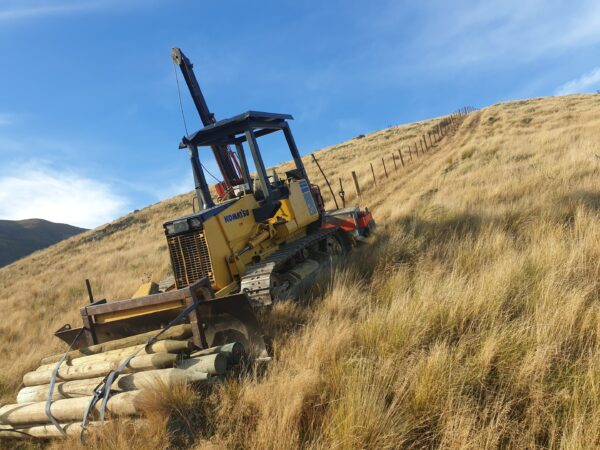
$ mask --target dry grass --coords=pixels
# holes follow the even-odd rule
[[[446,138],[436,150],[375,189],[367,189],[363,201],[372,208],[380,226],[375,244],[359,250],[355,261],[340,267],[325,288],[308,293],[302,305],[279,304],[264,325],[275,340],[276,359],[263,376],[248,374],[201,393],[186,391],[157,394],[159,407],[149,417],[148,437],[119,428],[94,444],[98,448],[122,448],[131,437],[131,447],[160,448],[183,445],[192,448],[592,448],[600,446],[600,151],[599,124],[600,96],[590,95],[532,100],[500,104],[471,114],[454,137]],[[153,206],[132,216],[137,221],[101,241],[84,243],[91,233],[75,238],[0,270],[3,313],[0,384],[5,401],[14,394],[19,376],[58,344],[39,346],[39,336],[46,336],[66,320],[76,321],[77,308],[83,301],[82,278],[92,276],[100,296],[127,297],[148,270],[158,277],[168,270],[159,222],[186,209],[183,197]],[[365,162],[378,161],[411,136],[429,128],[433,121],[381,131],[317,154],[328,172],[349,182],[349,170],[357,170],[366,186],[370,169]],[[180,417],[194,418],[191,428]]]

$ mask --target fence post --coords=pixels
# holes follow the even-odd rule
[[[421,149],[421,153],[424,154],[424,149],[422,140],[419,140],[420,147]]]
[[[428,131],[428,135],[429,139],[430,147],[433,147],[433,145],[431,137],[431,133],[432,132]]]
[[[423,134],[421,138],[424,143],[425,150],[427,151],[429,150],[426,139],[424,135]]]
[[[339,195],[341,199],[343,207],[344,209],[346,205],[345,198],[345,190],[344,192],[341,176],[339,179],[340,188]]]
[[[413,160],[412,155],[411,149],[410,145],[408,145],[408,148],[410,159],[411,162]]]
[[[375,185],[377,184],[374,170],[373,165],[374,164],[370,163],[371,170],[372,172],[373,180]]]
[[[405,164],[402,156],[402,152],[400,148],[398,151],[400,158],[402,166],[405,167]]]
[[[397,171],[397,167],[395,155],[396,154],[392,153],[394,167],[395,169],[395,171]]]
[[[352,171],[352,176],[354,183],[357,195],[360,199],[361,196],[361,193],[359,184],[357,176],[355,171]]]
[[[384,158],[381,158],[384,171],[386,178],[388,178],[388,175],[384,160]]]

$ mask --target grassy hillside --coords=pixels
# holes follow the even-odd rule
[[[20,221],[0,220],[0,267],[8,264],[35,251],[45,248],[60,241],[85,231],[85,229],[65,224],[54,223],[41,219],[29,219]]]
[[[375,163],[436,123],[432,121],[387,129],[317,153],[327,173],[344,177],[352,201],[349,172],[356,169],[366,190],[361,203],[371,207],[380,227],[375,244],[361,249],[320,288],[306,294],[303,304],[280,303],[264,321],[266,331],[274,337],[275,359],[264,375],[247,375],[215,387],[211,392],[195,393],[187,389],[156,393],[148,402],[147,424],[135,427],[121,423],[90,442],[96,448],[260,448],[505,448],[590,448],[600,446],[600,177],[599,95],[587,95],[504,103],[470,114],[454,136],[443,139],[432,152],[393,174],[386,182],[367,188],[371,161]],[[77,322],[77,307],[85,301],[83,279],[90,276],[99,297],[126,298],[146,277],[161,278],[169,269],[160,224],[164,219],[189,211],[189,196],[181,196],[142,210],[103,229],[82,234],[0,270],[0,303],[5,316],[0,324],[0,387],[4,401],[14,395],[21,373],[36,366],[40,357],[61,348],[57,342],[38,343],[66,321]],[[319,181],[312,163],[307,162],[311,177]]]

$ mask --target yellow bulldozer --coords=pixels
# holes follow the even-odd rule
[[[204,382],[238,367],[243,354],[255,361],[268,361],[271,357],[255,312],[284,299],[296,299],[334,259],[346,253],[372,233],[375,223],[369,211],[356,206],[326,211],[320,189],[310,181],[289,126],[290,115],[250,111],[218,122],[208,108],[189,60],[179,49],[172,49],[172,59],[183,75],[204,127],[182,139],[179,146],[188,150],[199,208],[191,214],[166,222],[164,228],[173,275],[159,283],[147,282],[129,299],[116,301],[96,300],[87,279],[89,303],[81,309],[82,326],[64,325],[54,334],[70,345],[66,353],[44,358],[37,369],[24,375],[16,404],[0,406],[0,438],[39,437],[46,438],[83,433],[88,427],[102,422],[106,411],[112,416],[139,415],[137,396],[152,382]],[[261,137],[282,132],[295,166],[281,175],[267,173],[258,143]],[[199,148],[210,148],[223,178],[212,191],[207,184]]]
[[[202,348],[240,341],[248,353],[267,358],[268,352],[254,313],[255,308],[267,307],[281,299],[296,298],[329,263],[331,257],[350,251],[353,244],[365,238],[373,231],[375,223],[369,211],[353,206],[326,212],[319,188],[310,182],[288,122],[292,115],[251,111],[218,121],[209,110],[189,60],[179,48],[172,49],[172,59],[183,75],[204,127],[181,140],[179,148],[188,149],[200,211],[169,221],[164,226],[174,276],[158,284],[150,283],[142,287],[132,299],[117,301],[94,301],[90,291],[90,303],[81,309],[82,327],[64,326],[54,334],[77,348],[162,329],[190,305],[198,305],[186,318],[192,329],[194,346]],[[280,177],[275,173],[268,175],[257,140],[275,132],[282,132],[296,167]],[[216,185],[215,200],[207,183],[199,153],[202,147],[211,149],[224,180]],[[251,174],[247,150],[248,148],[255,173]]]

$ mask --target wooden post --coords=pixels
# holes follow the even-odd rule
[[[134,352],[138,351],[136,358],[144,355],[170,353],[181,353],[191,348],[191,344],[186,340],[182,341],[174,340],[162,340],[146,346],[142,345],[127,347],[122,349],[110,350],[102,353],[79,357],[64,362],[60,367],[79,366],[104,361],[120,361]],[[46,370],[51,370],[55,368],[56,363],[42,364],[36,369],[37,371]]]
[[[361,193],[360,188],[357,176],[355,171],[352,171],[352,176],[354,183],[357,195],[360,199]]]
[[[377,184],[374,170],[373,165],[371,162],[370,165],[371,169],[374,182],[375,186]]]
[[[416,156],[419,157],[418,147],[417,147],[416,143],[414,144]]]
[[[232,342],[234,343],[225,344],[200,350],[194,352],[189,356],[196,357],[209,355],[217,353],[221,353],[226,355],[229,363],[236,364],[240,362],[244,355],[245,350],[243,344],[236,342]]]
[[[67,359],[72,359],[113,350],[120,349],[141,344],[145,345],[149,338],[155,335],[155,331],[145,333],[125,338],[119,339],[69,352]],[[193,334],[189,324],[177,325],[166,331],[163,335],[158,338],[159,340],[172,339],[177,340],[190,338]],[[63,353],[42,358],[41,365],[56,363],[62,358]]]
[[[392,154],[394,167],[395,169],[395,171],[397,171],[397,167],[395,154],[393,152]]]
[[[179,362],[178,361],[177,368],[184,369],[189,369],[206,373],[213,375],[218,375],[223,374],[227,370],[228,358],[227,356],[221,353],[216,353],[214,354],[208,355],[186,359]]]
[[[412,154],[410,145],[408,145],[408,149],[411,162],[413,158],[412,159]]]
[[[421,150],[421,153],[424,154],[423,142],[420,140],[419,142]]]
[[[339,195],[341,199],[343,207],[344,209],[346,205],[345,198],[345,192],[343,188],[342,178],[339,178],[339,182],[340,188]]]
[[[166,368],[119,375],[115,380],[111,388],[112,393],[129,391],[149,388],[156,384],[157,380],[170,386],[182,382],[205,381],[210,378],[208,373],[192,370],[185,370],[177,368]],[[74,398],[93,395],[95,389],[102,381],[104,377],[96,377],[80,380],[59,382],[55,384],[52,397],[53,400],[68,398]],[[41,402],[48,399],[50,384],[22,387],[17,396],[17,403]]]
[[[61,366],[58,372],[58,378],[63,381],[79,380],[107,375],[111,371],[117,368],[121,362],[126,357],[117,357],[117,359],[110,359],[106,361],[97,361],[86,364],[71,366]],[[169,353],[157,353],[155,354],[142,355],[132,358],[127,366],[127,371],[157,369],[168,367],[173,365],[178,360],[178,355]],[[43,369],[26,373],[23,378],[23,386],[32,386],[50,383],[54,369]]]
[[[403,158],[401,149],[399,149],[398,152],[402,166],[405,167],[405,164]]]
[[[431,137],[431,133],[432,132],[428,131],[428,135],[429,139],[430,147],[433,147],[433,145]]]
[[[0,416],[2,417],[3,425],[16,425],[39,424],[48,423],[49,420],[45,410],[46,402],[34,402],[34,403],[6,405],[0,408]],[[80,420],[92,397],[91,396],[68,399],[64,399],[58,400],[52,403],[51,412],[55,419],[60,422],[66,422]],[[107,403],[107,411],[112,416],[126,416],[137,415],[141,412],[138,399],[142,391],[131,391],[116,394],[110,397]],[[101,408],[101,402],[97,402],[92,411],[99,412]]]
[[[39,438],[37,439],[61,438],[65,437],[61,431],[53,424],[48,424],[44,425],[22,426],[15,427],[8,425],[0,425],[0,438],[23,439]],[[72,436],[79,437],[83,429],[81,422],[61,423],[60,425],[67,436]],[[91,430],[110,422],[108,420],[104,422],[96,421],[91,421],[86,424]]]
[[[387,170],[385,164],[384,158],[382,158],[382,163],[384,171],[386,178],[388,178],[388,175]]]

